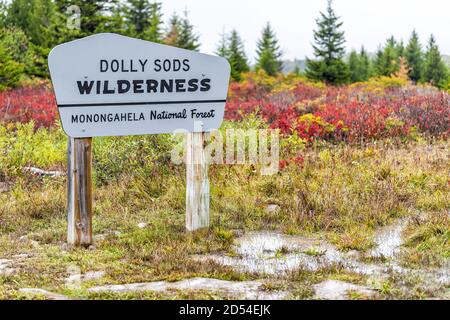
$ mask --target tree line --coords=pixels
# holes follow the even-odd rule
[[[112,0],[13,0],[9,2],[0,2],[0,89],[16,85],[22,75],[44,78],[48,76],[46,59],[51,48],[58,44],[100,32],[112,32],[187,49],[198,51],[200,47],[199,36],[189,18],[187,12],[173,13],[166,25],[164,21],[161,3],[144,0],[128,0],[124,1]],[[330,0],[325,11],[320,13],[314,33],[314,58],[307,58],[304,75],[310,79],[337,85],[367,80],[375,76],[389,76],[405,69],[410,80],[416,83],[429,83],[440,88],[448,87],[449,79],[449,71],[441,56],[435,39],[432,35],[424,49],[421,44],[417,32],[413,31],[409,41],[406,45],[391,36],[372,58],[363,46],[358,52],[353,50],[347,55],[345,45],[345,35],[342,29],[343,22],[335,13]],[[273,76],[281,72],[283,66],[282,53],[276,34],[268,22],[264,27],[257,45],[255,66],[251,67],[245,51],[244,44],[237,30],[222,34],[216,53],[228,59],[231,66],[231,75],[234,80],[239,81],[243,73],[253,70],[264,70],[268,75]],[[67,21],[77,17],[76,7],[81,11],[79,28],[74,28]]]

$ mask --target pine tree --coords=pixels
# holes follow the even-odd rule
[[[315,45],[313,45],[315,60],[307,59],[306,76],[311,79],[325,82],[331,84],[339,85],[347,82],[349,78],[349,73],[348,66],[344,63],[343,58],[345,53],[345,49],[344,45],[345,41],[344,32],[340,30],[343,24],[336,15],[332,7],[332,1],[328,0],[328,5],[325,13],[321,12],[317,22],[318,29],[314,31],[314,35]]]
[[[416,83],[422,79],[423,69],[423,55],[417,32],[413,30],[411,37],[405,51],[405,56],[409,70],[408,75],[410,79]]]
[[[231,68],[231,76],[234,80],[239,81],[241,80],[241,74],[249,71],[249,67],[243,43],[237,31],[232,29],[229,39],[229,45],[227,49],[227,58],[230,64]]]
[[[433,35],[431,35],[427,48],[427,51],[425,57],[424,77],[424,81],[429,83],[439,88],[444,88],[447,84],[448,78],[448,72],[447,67],[444,62],[441,55],[435,39]]]
[[[161,3],[155,2],[150,4],[149,24],[147,28],[144,33],[144,39],[154,42],[158,42],[158,43],[162,42],[162,35],[163,33],[162,28],[163,22],[162,18],[163,16],[162,11],[162,7]]]
[[[278,44],[278,41],[274,32],[270,24],[268,22],[263,30],[261,39],[257,42],[257,57],[256,70],[264,70],[268,75],[273,76],[280,72],[282,68],[282,63],[281,59],[282,53]]]

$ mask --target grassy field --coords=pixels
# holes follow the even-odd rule
[[[409,268],[420,269],[448,267],[450,251],[450,218],[449,141],[439,139],[418,139],[409,142],[389,139],[358,145],[315,143],[302,151],[303,163],[288,165],[276,175],[262,176],[254,165],[210,165],[211,200],[211,229],[192,233],[185,233],[185,166],[170,163],[170,151],[175,142],[171,136],[161,136],[94,139],[94,215],[93,228],[96,239],[94,246],[84,249],[73,249],[66,246],[66,177],[37,177],[20,169],[27,165],[34,165],[44,169],[65,171],[66,138],[60,129],[40,129],[34,133],[31,125],[2,126],[1,145],[8,153],[3,155],[0,191],[0,259],[10,259],[12,271],[0,273],[0,299],[39,298],[44,296],[21,293],[20,288],[40,288],[72,297],[95,299],[224,298],[220,294],[200,291],[179,291],[170,295],[148,292],[124,293],[91,293],[87,289],[95,285],[146,282],[161,280],[173,281],[195,277],[203,277],[239,281],[266,278],[265,290],[285,289],[290,291],[290,298],[312,298],[314,284],[327,279],[337,279],[359,284],[368,282],[366,277],[333,265],[314,272],[301,269],[275,276],[238,271],[218,263],[193,259],[194,255],[219,254],[233,255],[233,241],[244,233],[257,230],[270,230],[289,235],[311,236],[329,242],[343,252],[355,250],[364,253],[373,248],[376,229],[407,217],[409,222],[403,233],[405,241],[398,263]],[[448,287],[434,291],[402,278],[391,277],[374,286],[381,298],[410,298],[441,297],[448,293]],[[76,268],[82,273],[102,270],[104,277],[84,282],[74,288],[66,284],[70,268]],[[283,138],[281,144],[293,143]],[[267,210],[272,204],[277,210]]]

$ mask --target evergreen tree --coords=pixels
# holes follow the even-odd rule
[[[140,37],[144,30],[149,26],[150,20],[150,4],[148,0],[127,0],[125,4],[125,16],[128,26],[128,31],[131,36],[135,36]]]
[[[357,82],[361,81],[360,66],[360,61],[358,53],[354,50],[352,50],[349,57],[349,62],[348,62],[350,74],[350,81],[353,82]]]
[[[386,45],[380,54],[378,51],[377,55],[376,66],[378,75],[386,76],[390,76],[395,73],[399,71],[399,52],[397,43],[394,37],[392,35],[387,41]]]
[[[282,53],[278,44],[278,41],[274,32],[270,24],[268,22],[263,30],[261,39],[257,42],[257,58],[256,69],[258,70],[263,69],[268,75],[273,76],[280,72],[282,68],[282,63],[281,59]]]
[[[348,81],[349,77],[349,73],[348,66],[344,63],[343,58],[345,53],[345,49],[344,45],[345,41],[344,32],[340,30],[343,24],[336,15],[332,7],[332,1],[329,0],[327,8],[325,13],[321,12],[320,16],[317,20],[317,24],[318,28],[314,32],[315,45],[313,45],[315,60],[307,59],[306,64],[306,75],[309,79],[324,81],[330,84],[342,84]]]
[[[149,24],[146,29],[144,33],[144,39],[154,42],[158,42],[158,43],[162,42],[163,33],[162,28],[163,22],[162,18],[163,16],[162,11],[162,7],[161,3],[155,2],[150,4],[149,19]]]
[[[200,46],[199,40],[199,36],[194,32],[194,28],[192,24],[190,22],[188,18],[188,14],[186,10],[179,26],[179,38],[178,47],[190,50],[198,51],[198,50]]]
[[[108,30],[111,32],[120,32],[120,30],[116,30],[107,27],[111,25],[111,23],[116,24],[114,20],[118,18],[108,14],[117,4],[118,0],[92,0],[88,1],[84,0],[54,0],[57,6],[59,11],[65,13],[70,6],[75,5],[79,7],[81,12],[81,29],[78,35],[79,37],[90,35],[100,31]]]
[[[23,65],[13,60],[13,59],[4,44],[0,42],[0,90],[3,90],[7,88],[12,87],[18,84],[20,78],[23,73],[24,69]]]
[[[171,17],[169,21],[169,27],[164,40],[164,43],[168,45],[174,46],[178,46],[179,42],[180,34],[180,26],[181,22],[179,17],[175,12]]]
[[[427,48],[427,51],[425,57],[424,81],[429,83],[439,88],[444,88],[447,84],[448,78],[448,72],[447,67],[444,62],[441,55],[435,39],[433,35],[431,35]]]
[[[225,32],[223,32],[221,36],[221,38],[215,53],[219,56],[226,58],[228,58],[228,41],[227,36]]]
[[[423,55],[417,32],[413,30],[411,37],[405,51],[405,56],[409,70],[408,73],[409,78],[416,83],[422,79],[423,69]]]
[[[360,54],[359,53],[360,71],[360,77],[361,81],[367,81],[372,75],[372,68],[370,58],[364,47],[361,47]]]
[[[169,29],[166,35],[164,42],[169,45],[175,46],[181,48],[191,50],[198,51],[200,45],[198,41],[199,37],[194,31],[193,26],[189,21],[187,12],[185,10],[184,17],[180,18],[175,12],[169,22]]]
[[[241,74],[249,71],[249,67],[243,43],[237,31],[232,29],[229,39],[229,45],[227,50],[227,58],[230,64],[231,68],[231,76],[234,80],[239,81],[241,80]]]

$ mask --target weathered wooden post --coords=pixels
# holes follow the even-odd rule
[[[186,229],[189,231],[194,231],[203,228],[209,227],[209,206],[210,192],[208,176],[208,164],[206,158],[205,150],[204,146],[206,133],[202,132],[187,133],[186,146]]]
[[[75,138],[69,137],[68,148],[68,170],[67,174],[68,180],[68,202],[67,206],[68,214],[68,233],[67,238],[68,244],[75,246],[88,246],[92,244],[92,138]]]

